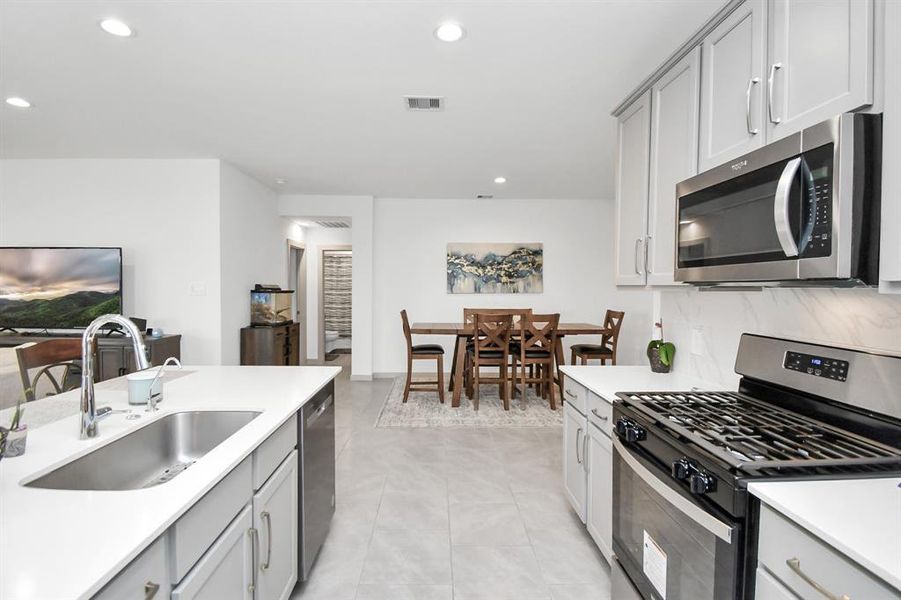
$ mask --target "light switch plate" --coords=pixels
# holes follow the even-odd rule
[[[190,295],[195,296],[206,296],[207,292],[207,288],[205,282],[192,282],[190,285]]]

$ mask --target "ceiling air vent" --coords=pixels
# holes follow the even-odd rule
[[[349,228],[349,224],[345,222],[341,221],[316,221],[316,225],[326,228]]]
[[[493,199],[495,195],[491,194],[477,194],[476,197],[478,199]]]
[[[405,96],[404,99],[407,110],[414,111],[438,111],[443,110],[445,101],[443,97],[409,96]]]

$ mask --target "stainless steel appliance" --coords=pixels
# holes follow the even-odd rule
[[[745,334],[741,340],[735,370],[742,376],[738,392],[620,392],[614,405],[615,433],[613,467],[613,545],[618,564],[629,580],[619,576],[616,585],[628,587],[645,599],[689,600],[753,598],[759,504],[747,491],[748,481],[775,478],[859,478],[901,473],[901,404],[896,391],[901,388],[901,356],[891,356]]]
[[[811,284],[852,285],[878,284],[878,264],[881,164],[881,115],[845,113],[777,141],[732,161],[677,184],[675,280],[694,284],[745,283],[787,285]]]
[[[307,580],[313,564],[326,538],[335,508],[335,427],[334,382],[330,382],[304,405],[298,424],[298,438],[301,455],[299,474],[299,520],[301,529],[299,539],[299,580]]]

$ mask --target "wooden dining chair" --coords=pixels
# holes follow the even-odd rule
[[[26,402],[37,400],[35,392],[43,377],[52,387],[52,394],[59,394],[80,386],[80,381],[82,353],[81,338],[73,339],[57,339],[43,341],[30,346],[15,348]],[[40,369],[31,378],[30,371],[34,369]]]
[[[571,364],[576,365],[577,357],[581,359],[581,364],[588,364],[588,360],[597,359],[605,366],[609,359],[612,365],[617,365],[617,349],[620,330],[625,313],[620,311],[606,310],[604,322],[604,328],[610,333],[603,333],[600,345],[594,344],[576,344],[571,347]]]
[[[509,409],[510,382],[508,377],[510,341],[513,328],[513,316],[509,314],[491,314],[476,312],[472,314],[473,330],[472,346],[467,349],[466,361],[468,377],[467,396],[473,400],[474,411],[479,409],[479,389],[481,383],[497,383],[505,411]],[[498,367],[498,377],[486,377],[481,374],[482,367]]]
[[[557,333],[560,316],[558,312],[553,314],[532,314],[525,321],[522,334],[519,340],[511,344],[511,354],[513,362],[513,371],[512,376],[515,396],[517,380],[521,384],[520,395],[523,406],[525,407],[527,384],[537,384],[539,393],[542,398],[548,399],[551,410],[556,410],[556,387],[554,381],[555,350],[557,342]],[[517,377],[517,367],[521,368]]]
[[[414,345],[412,341],[412,335],[406,310],[401,310],[401,316],[407,347],[407,371],[403,399],[405,404],[411,391],[437,391],[440,402],[444,404],[444,375],[443,362],[444,348],[438,344],[424,344]],[[413,365],[413,360],[437,360],[437,381],[432,381],[412,381]]]

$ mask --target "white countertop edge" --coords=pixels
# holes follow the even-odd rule
[[[636,365],[611,366],[591,365],[563,365],[559,368],[563,374],[580,384],[596,395],[612,403],[617,399],[616,393],[635,391],[684,391],[695,389],[710,391],[719,391],[724,389],[723,385],[710,382],[691,375],[676,372],[664,373],[654,373],[648,366]]]
[[[778,493],[788,486],[800,487],[805,485],[812,488],[817,484],[831,484],[837,487],[843,485],[851,486],[869,480],[889,480],[893,482],[891,488],[901,499],[901,478],[889,476],[877,478],[836,480],[798,481],[771,481],[751,482],[747,485],[749,492],[759,499],[767,506],[779,513],[829,546],[870,572],[888,585],[901,592],[901,572],[891,570],[879,562],[875,555],[885,555],[879,548],[869,547],[870,552],[862,551],[856,546],[850,544],[839,535],[829,530],[811,516],[811,512],[795,509],[794,504],[802,504],[809,509],[811,502],[789,502]],[[901,537],[894,537],[895,541],[901,546]]]
[[[0,536],[0,597],[42,599],[51,594],[56,597],[89,598],[101,590],[117,574],[183,515],[274,432],[286,422],[342,371],[341,367],[318,366],[310,368],[319,371],[313,384],[305,389],[306,396],[302,400],[286,403],[282,400],[276,402],[276,406],[265,406],[267,400],[256,397],[252,400],[227,398],[219,405],[192,406],[176,393],[177,382],[172,382],[172,389],[153,418],[123,426],[125,416],[118,413],[101,421],[101,437],[87,442],[88,446],[75,452],[66,452],[25,474],[8,474],[0,479],[0,489],[5,490],[3,502],[8,506],[1,513],[41,519],[43,515],[28,515],[28,506],[9,506],[16,501],[15,492],[21,485],[127,435],[169,414],[190,411],[248,410],[261,412],[257,417],[203,457],[217,459],[203,464],[203,458],[191,469],[165,485],[177,484],[161,491],[162,485],[147,489],[109,492],[61,492],[69,494],[118,494],[114,501],[125,513],[134,507],[128,503],[140,496],[140,502],[153,505],[154,497],[166,492],[190,492],[177,499],[177,507],[169,511],[151,527],[141,529],[139,539],[133,543],[129,542],[115,552],[117,559],[104,560],[101,566],[96,565],[88,544],[83,545],[87,560],[94,565],[89,576],[68,586],[58,580],[22,595],[16,581],[8,574],[17,572],[15,562],[8,558],[22,548],[5,535]],[[77,431],[77,414],[37,428],[28,435],[33,435],[45,427],[72,427],[71,431]],[[119,397],[110,402],[98,394],[98,405],[110,404],[115,408],[126,408],[125,392],[119,392]],[[19,471],[18,458],[4,458],[0,463],[0,471]],[[229,367],[198,368],[199,373],[205,371],[213,377],[231,371]],[[98,532],[103,524],[102,515],[82,515],[85,522],[92,522]],[[121,428],[113,434],[102,436],[103,426]],[[47,561],[47,555],[28,557],[36,562]],[[97,504],[110,504],[111,495],[107,495]],[[54,494],[60,490],[41,490],[46,494]],[[60,557],[50,552],[50,561]],[[11,529],[8,522],[1,529]],[[245,429],[256,422],[256,428]],[[177,397],[170,400],[169,394]]]

